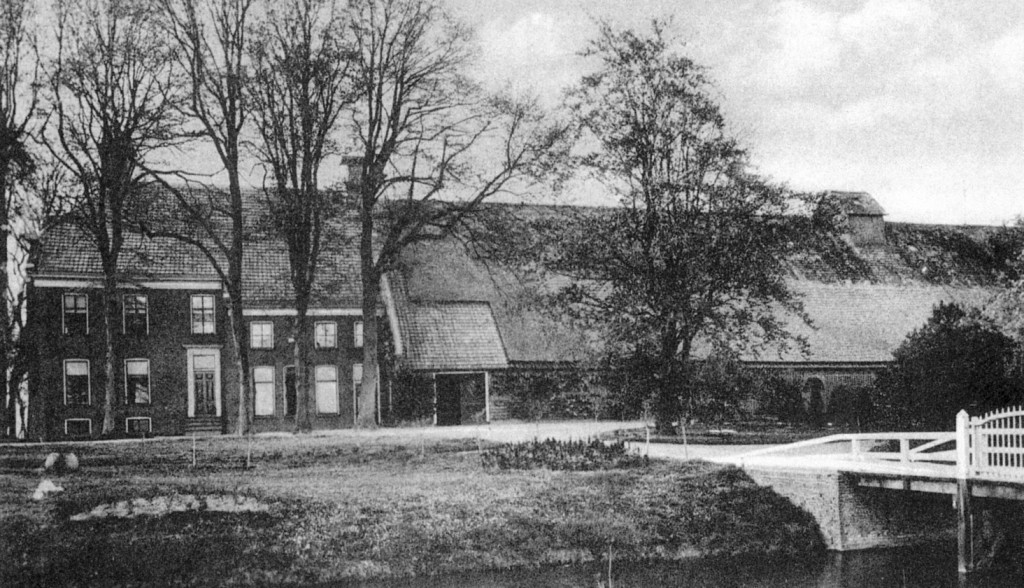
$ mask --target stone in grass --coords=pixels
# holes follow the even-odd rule
[[[55,452],[51,452],[46,457],[42,469],[43,472],[55,473],[59,475],[76,471],[80,468],[80,463],[78,457],[73,453],[62,454]]]
[[[49,479],[43,479],[37,487],[32,496],[34,500],[39,501],[43,500],[51,494],[62,492],[64,488],[56,485]]]

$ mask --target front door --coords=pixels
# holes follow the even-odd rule
[[[187,349],[188,393],[188,417],[212,417],[221,415],[220,354],[219,348],[196,347]]]
[[[217,412],[216,408],[215,387],[215,371],[211,369],[196,369],[194,372],[193,384],[195,397],[195,416],[216,416]]]

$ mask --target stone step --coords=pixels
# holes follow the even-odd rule
[[[196,417],[188,418],[185,423],[185,435],[218,435],[223,433],[223,426],[220,417],[213,416],[211,417]]]

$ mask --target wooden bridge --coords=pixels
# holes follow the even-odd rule
[[[815,515],[833,549],[854,549],[873,546],[879,533],[877,524],[872,526],[858,519],[871,519],[872,499],[854,495],[853,487],[953,495],[956,513],[960,573],[966,573],[974,567],[973,544],[974,540],[972,498],[1015,500],[1024,500],[1024,408],[1012,407],[972,418],[962,410],[957,416],[955,432],[842,434],[764,449],[720,460],[743,467],[756,479],[780,489]],[[801,477],[801,471],[836,473],[834,497],[825,483],[810,487],[805,482],[796,486],[790,480]],[[844,524],[849,528],[860,526],[857,532],[842,529]],[[891,513],[873,518],[891,518]]]

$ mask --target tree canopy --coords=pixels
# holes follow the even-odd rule
[[[575,316],[603,329],[610,344],[606,352],[648,370],[659,428],[668,431],[690,400],[688,362],[696,342],[733,352],[744,347],[792,340],[777,312],[783,310],[803,316],[801,304],[786,282],[786,256],[810,233],[785,220],[796,198],[790,192],[752,172],[747,153],[730,133],[704,68],[674,51],[664,23],[654,21],[650,33],[616,29],[604,22],[585,54],[597,62],[597,68],[567,94],[581,154],[573,161],[620,199],[618,208],[581,214],[576,222],[552,232],[558,245],[548,249],[547,264],[552,271],[573,278],[560,292],[560,301]]]
[[[955,416],[962,408],[974,415],[1020,402],[1024,391],[1019,381],[1019,368],[1014,364],[1016,344],[1013,339],[1002,333],[994,322],[975,309],[964,309],[957,305],[940,303],[925,325],[911,333],[894,353],[894,363],[877,381],[878,413],[883,425],[904,430],[951,430],[955,423]]]

